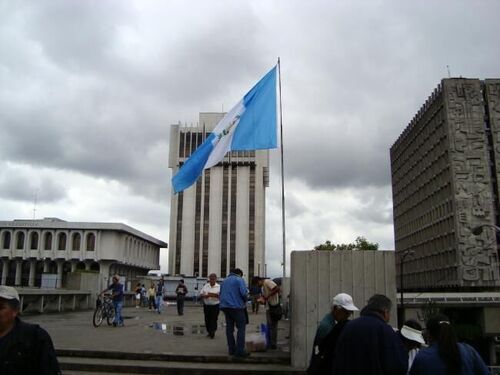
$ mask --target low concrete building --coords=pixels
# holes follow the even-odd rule
[[[66,287],[68,275],[77,270],[99,273],[99,286],[107,285],[110,275],[117,273],[124,277],[127,281],[145,274],[151,269],[159,269],[160,249],[168,247],[166,243],[122,223],[67,222],[56,218],[46,218],[41,220],[24,220],[0,221],[0,284],[25,287],[40,287],[47,275],[54,275],[54,287],[59,288]]]

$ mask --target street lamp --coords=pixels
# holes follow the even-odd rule
[[[416,253],[412,250],[408,249],[404,251],[403,251],[400,258],[400,288],[401,310],[401,327],[404,323],[405,314],[404,305],[404,291],[403,293],[404,287],[404,264],[405,258]]]

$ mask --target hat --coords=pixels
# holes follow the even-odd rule
[[[16,299],[14,300],[20,301],[20,298],[18,293],[16,289],[12,287],[0,285],[0,298],[6,299],[9,300]]]
[[[332,302],[332,306],[339,306],[346,310],[351,311],[358,311],[359,309],[353,304],[353,300],[351,296],[345,293],[342,293],[338,294],[334,297]]]
[[[416,329],[410,327],[406,325],[403,325],[400,331],[402,336],[411,341],[414,341],[425,345],[425,341],[422,335],[422,332]]]

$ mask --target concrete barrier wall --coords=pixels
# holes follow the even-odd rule
[[[291,255],[291,288],[290,292],[291,312],[291,352],[292,366],[300,368],[307,367],[310,359],[313,341],[317,326],[326,313],[330,310],[330,302],[336,294],[343,292],[350,294],[353,298],[356,306],[361,309],[366,303],[369,297],[376,293],[387,295],[393,302],[393,308],[391,314],[391,325],[396,327],[396,295],[395,260],[393,251],[293,251]]]

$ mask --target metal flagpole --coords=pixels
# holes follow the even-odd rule
[[[286,249],[285,214],[285,205],[284,182],[284,168],[283,145],[283,128],[282,113],[281,78],[281,74],[280,59],[278,56],[278,64],[279,90],[279,98],[280,120],[280,132],[281,166],[281,187],[282,209],[282,242],[283,246],[282,253],[283,274],[282,283],[286,282],[285,281],[286,273]]]

